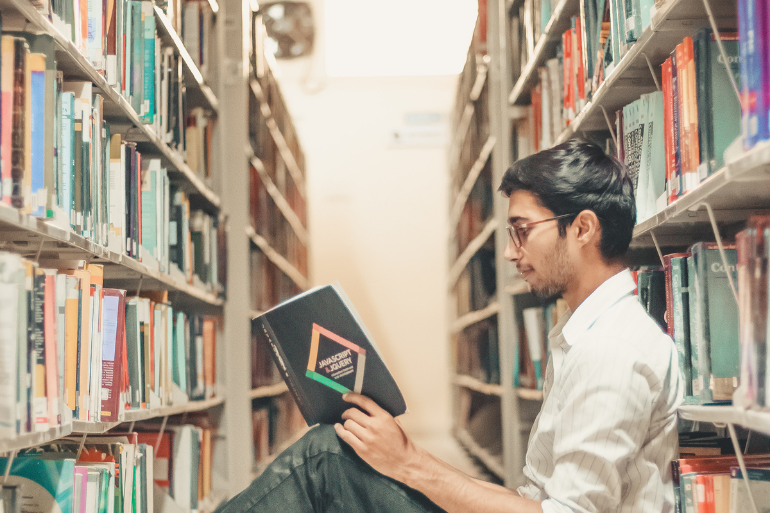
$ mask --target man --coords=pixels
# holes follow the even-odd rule
[[[317,427],[281,456],[248,489],[223,506],[221,513],[248,511],[291,512],[501,512],[665,512],[674,510],[670,463],[677,450],[676,410],[683,396],[675,347],[634,298],[634,281],[622,262],[631,240],[635,217],[635,205],[631,181],[625,167],[594,144],[573,140],[516,162],[506,173],[499,188],[509,199],[509,242],[505,253],[535,294],[543,297],[562,296],[570,307],[549,335],[551,357],[547,365],[543,407],[531,431],[524,472],[528,482],[515,492],[503,487],[472,479],[415,446],[397,421],[368,398],[352,393],[344,398],[355,406],[345,412],[343,425]]]

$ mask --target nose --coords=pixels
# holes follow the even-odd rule
[[[504,258],[509,261],[515,263],[520,259],[521,255],[521,248],[517,247],[509,236],[507,239],[507,244],[506,248],[504,252]]]

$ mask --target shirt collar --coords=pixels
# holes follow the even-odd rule
[[[621,299],[635,290],[636,285],[629,270],[624,269],[605,281],[590,294],[578,307],[572,314],[566,315],[562,330],[565,342],[572,346],[579,337],[588,330],[603,313]]]

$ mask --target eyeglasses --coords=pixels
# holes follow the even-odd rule
[[[563,218],[577,215],[578,214],[570,213],[542,220],[521,224],[508,225],[507,228],[509,234],[512,241],[517,248],[521,248],[524,242],[526,242],[527,234],[528,230],[533,226],[538,224]]]

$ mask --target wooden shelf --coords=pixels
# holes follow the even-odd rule
[[[705,207],[695,210],[704,202],[711,206],[718,222],[737,222],[744,221],[753,214],[762,211],[766,212],[770,205],[770,142],[764,142],[741,154],[701,183],[698,188],[684,195],[650,218],[638,224],[634,229],[633,248],[654,246],[652,233],[662,247],[686,247],[700,240],[711,240],[714,236]]]
[[[735,424],[754,431],[770,434],[770,411],[762,411],[744,410],[734,406],[712,406],[684,405],[679,408],[678,412],[680,418],[692,421],[722,424]]]
[[[610,120],[614,120],[614,112],[639,98],[641,94],[647,93],[657,90],[647,63],[648,57],[657,76],[660,77],[660,66],[683,39],[696,33],[700,28],[709,26],[702,0],[668,0],[657,9],[652,18],[651,23],[595,92],[591,100],[557,139],[556,144],[563,142],[578,132],[608,130],[602,108],[606,110]],[[733,23],[736,17],[734,2],[712,2],[711,6],[716,18],[729,25],[738,26]]]
[[[295,284],[303,290],[307,290],[309,287],[308,279],[304,276],[285,258],[273,248],[269,244],[265,238],[255,232],[252,227],[247,227],[246,234],[249,238],[277,267],[293,280]]]
[[[493,302],[483,309],[470,312],[460,317],[451,324],[451,333],[458,333],[460,332],[469,326],[489,318],[499,313],[500,311],[500,306],[498,302]]]
[[[493,384],[487,383],[467,375],[455,375],[452,380],[455,385],[487,395],[502,396],[502,386],[498,384]]]
[[[498,221],[494,216],[486,224],[481,233],[472,240],[458,257],[451,267],[448,273],[448,288],[451,289],[470,260],[486,242],[495,231],[498,226]]]
[[[105,433],[123,423],[130,422],[136,422],[187,413],[203,411],[222,405],[225,401],[225,397],[221,396],[206,400],[196,401],[190,401],[186,403],[150,409],[130,410],[122,412],[119,416],[119,421],[115,422],[72,421],[72,434],[96,434]]]
[[[252,154],[249,157],[250,164],[256,169],[267,191],[286,220],[291,226],[299,240],[303,245],[307,246],[309,237],[307,230],[298,216],[273,181],[266,171],[263,162]]]
[[[8,439],[0,438],[0,453],[9,452],[36,446],[54,441],[59,438],[69,435],[72,431],[72,423],[68,422],[61,425],[42,432],[36,432],[21,434]]]
[[[218,111],[218,101],[211,88],[207,85],[201,72],[195,63],[163,10],[153,2],[156,19],[156,28],[161,41],[167,46],[173,47],[180,56],[184,65],[185,83],[187,87],[187,93],[191,100],[191,104],[202,106],[215,116]],[[216,0],[210,0],[211,6],[214,13],[219,9]]]
[[[523,67],[520,75],[509,95],[508,100],[510,104],[517,104],[529,99],[529,90],[539,79],[537,69],[543,66],[552,49],[561,42],[561,34],[571,27],[571,17],[579,13],[579,0],[560,0],[553,10],[549,20],[534,49],[534,53]]]
[[[281,156],[287,167],[298,190],[303,198],[306,198],[305,181],[303,172],[299,167],[287,143],[276,122],[263,91],[258,81],[252,78],[249,82],[250,88],[254,96],[259,100],[261,114],[265,118],[268,129],[276,145]]]
[[[488,73],[488,64],[481,59],[488,59],[487,56],[477,55],[477,75],[466,100],[462,115],[452,135],[452,140],[449,149],[449,162],[454,162],[458,160],[459,149],[462,147],[462,143],[466,136],[472,119],[475,108],[474,104],[478,99],[487,79]]]
[[[466,429],[458,429],[454,432],[458,440],[466,449],[469,453],[480,461],[489,471],[500,479],[504,481],[505,474],[501,456],[492,454],[477,443]]]
[[[251,390],[250,395],[251,399],[253,399],[278,396],[288,391],[288,387],[285,382],[281,382],[276,384],[268,386],[264,386],[256,388]]]
[[[76,46],[57,30],[52,23],[27,0],[0,0],[0,10],[3,14],[3,29],[9,31],[34,31],[52,36],[56,44],[57,70],[63,71],[66,79],[88,80],[94,84],[94,92],[102,95],[104,99],[104,114],[110,125],[113,134],[121,133],[127,141],[136,142],[140,150],[146,154],[157,154],[169,169],[170,178],[183,181],[186,191],[200,196],[202,207],[214,213],[220,206],[220,199],[186,163],[182,155],[162,141],[151,125],[143,123],[126,98],[120,95],[78,50]]]
[[[544,394],[542,390],[538,390],[525,388],[516,388],[516,393],[519,398],[529,400],[538,401],[542,401],[544,397]]]
[[[141,278],[143,290],[166,290],[175,291],[177,297],[172,298],[186,304],[202,307],[218,307],[223,304],[223,300],[207,290],[192,285],[140,262],[131,257],[110,250],[72,232],[69,228],[65,229],[48,222],[23,213],[16,209],[5,204],[0,204],[0,242],[4,250],[16,252],[33,259],[40,253],[40,259],[44,261],[51,255],[58,261],[88,260],[92,263],[105,265],[105,283],[111,285],[131,285],[135,288]]]
[[[449,217],[449,223],[450,229],[454,229],[459,221],[468,198],[480,174],[489,159],[495,144],[496,140],[494,136],[490,136],[482,148],[478,157],[472,166],[457,195],[452,206]]]

